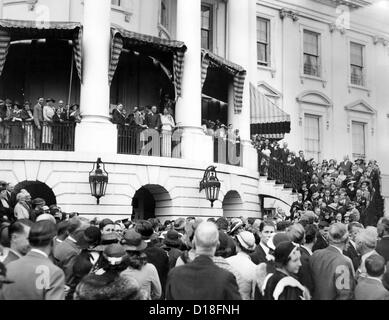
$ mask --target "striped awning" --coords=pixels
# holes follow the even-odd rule
[[[154,57],[162,58],[164,61],[170,60],[171,66],[172,66],[173,80],[176,92],[176,96],[181,96],[181,85],[183,73],[184,55],[187,48],[183,42],[179,41],[164,39],[148,35],[137,33],[120,28],[119,26],[113,25],[111,29],[112,40],[111,45],[111,53],[109,71],[109,83],[111,84],[117,67],[119,62],[120,56],[123,49],[126,49],[134,51]]]
[[[288,114],[277,106],[254,86],[251,82],[250,84],[250,95],[251,117],[251,134],[257,134],[261,135],[268,134],[284,134],[290,132],[290,115]]]
[[[234,103],[234,110],[235,114],[240,113],[242,109],[244,84],[245,79],[246,75],[246,71],[242,67],[227,60],[205,49],[201,49],[201,61],[202,65],[201,78],[201,83],[202,89],[205,82],[207,75],[209,66],[213,67],[220,68],[229,74],[233,76]]]
[[[76,66],[80,80],[82,80],[82,54],[81,50],[82,28],[81,24],[76,22],[40,22],[29,20],[18,20],[0,19],[0,77],[4,67],[10,44],[12,41],[42,39],[40,38],[51,39],[58,39],[73,40],[73,49]]]

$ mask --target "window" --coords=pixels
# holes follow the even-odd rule
[[[351,63],[350,69],[351,73],[350,76],[351,84],[360,86],[364,86],[364,76],[363,78],[364,70],[364,56],[363,58],[364,46],[362,45],[357,43],[351,42],[350,45],[350,65]]]
[[[111,4],[115,6],[120,6],[121,4],[121,0],[111,0]]]
[[[320,131],[319,126],[320,116],[305,114],[304,134],[305,136],[305,158],[308,159],[312,158],[316,161],[319,161],[320,149]]]
[[[352,121],[352,147],[353,157],[354,159],[361,158],[365,158],[365,123],[360,122]]]
[[[202,48],[212,51],[213,45],[212,32],[213,34],[213,27],[212,6],[210,5],[201,5],[201,42]]]
[[[257,18],[257,60],[259,65],[268,66],[270,65],[270,20],[258,17]]]
[[[320,51],[319,44],[319,34],[308,30],[304,30],[303,48],[304,52],[304,74],[313,76],[320,77],[320,62],[319,49]]]
[[[165,0],[162,0],[161,3],[160,20],[160,24],[167,29],[168,27],[168,14],[167,5]]]

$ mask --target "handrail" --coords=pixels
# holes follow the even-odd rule
[[[258,150],[258,170],[260,174],[268,177],[268,179],[277,181],[275,183],[283,184],[287,187],[291,188],[296,192],[300,189],[302,182],[308,180],[308,174],[303,172],[294,166],[291,166],[271,157],[269,157]]]

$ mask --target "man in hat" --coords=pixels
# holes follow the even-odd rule
[[[355,273],[351,259],[342,253],[348,241],[349,236],[346,227],[341,223],[334,223],[329,227],[328,234],[329,246],[324,249],[315,251],[310,258],[310,266],[314,283],[314,287],[313,298],[316,300],[352,300],[355,286]]]
[[[297,196],[297,201],[294,201],[292,204],[290,211],[290,218],[292,222],[294,219],[295,214],[299,211],[303,211],[303,196],[300,192]]]
[[[43,213],[43,209],[42,208],[46,205],[46,201],[44,199],[40,198],[36,198],[32,200],[32,209],[30,213],[30,219],[33,221],[35,221],[38,216]]]
[[[34,132],[35,144],[37,149],[41,149],[42,135],[42,124],[44,119],[43,118],[43,112],[44,98],[42,97],[40,98],[39,98],[36,105],[34,106],[33,111],[34,124],[35,124]]]
[[[136,225],[135,230],[140,234],[147,244],[147,248],[143,251],[147,256],[148,262],[154,265],[157,269],[161,284],[163,293],[161,297],[163,300],[164,296],[167,276],[169,271],[169,259],[167,254],[165,250],[159,247],[159,243],[155,241],[151,241],[151,237],[153,236],[154,232],[152,225],[149,221],[141,221]]]
[[[71,283],[73,275],[73,265],[76,257],[81,251],[85,243],[83,242],[84,238],[84,231],[88,226],[77,217],[72,217],[69,221],[68,231],[69,233],[68,237],[62,242],[56,246],[53,255],[56,264],[64,271],[66,279],[66,284]]]
[[[7,277],[15,283],[5,284],[0,294],[4,300],[63,300],[65,296],[65,279],[64,272],[59,268],[53,264],[49,258],[52,249],[53,239],[56,234],[56,229],[54,224],[49,221],[42,221],[32,225],[29,235],[29,241],[32,249],[27,255],[17,260],[12,262],[7,265]]]
[[[210,222],[202,222],[197,228],[195,232],[194,240],[197,256],[193,262],[172,269],[169,273],[166,288],[166,300],[241,300],[237,283],[233,274],[215,265],[212,259],[215,253],[219,240],[219,233],[215,224]]]
[[[255,250],[255,237],[251,232],[247,231],[241,231],[235,236],[236,244],[236,248],[237,254],[226,259],[227,262],[240,273],[241,277],[241,282],[237,284],[243,300],[252,300],[254,299],[256,280],[256,271],[257,267],[252,261],[249,255],[251,253]]]
[[[182,242],[180,239],[180,235],[177,231],[173,230],[169,230],[165,235],[165,236],[162,242],[163,244],[162,248],[167,252],[169,259],[169,269],[171,269],[175,267],[177,259],[181,256],[183,252],[179,249],[182,247]]]

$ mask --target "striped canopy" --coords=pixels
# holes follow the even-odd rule
[[[205,49],[201,49],[201,56],[202,67],[201,76],[201,84],[202,88],[203,88],[207,75],[209,66],[213,67],[220,68],[229,74],[233,76],[234,103],[234,110],[235,114],[240,113],[242,109],[243,92],[244,88],[244,83],[246,75],[246,71],[242,67],[227,60]]]
[[[156,57],[171,67],[173,72],[173,81],[175,88],[177,97],[181,95],[181,85],[183,73],[184,55],[187,48],[183,42],[164,39],[148,35],[137,33],[123,29],[119,26],[113,25],[111,29],[112,40],[111,45],[111,53],[109,69],[109,83],[111,84],[117,67],[119,62],[120,56],[123,48],[134,51],[154,57]]]
[[[270,135],[278,135],[288,133],[290,132],[290,115],[288,114],[277,106],[254,86],[251,82],[250,85],[250,95],[251,117],[251,134]]]
[[[82,54],[81,50],[82,28],[80,23],[72,22],[40,22],[28,20],[16,20],[0,19],[0,76],[1,76],[6,60],[6,59],[11,41],[42,39],[40,38],[51,39],[58,39],[73,40],[73,49],[78,75],[82,82]]]

